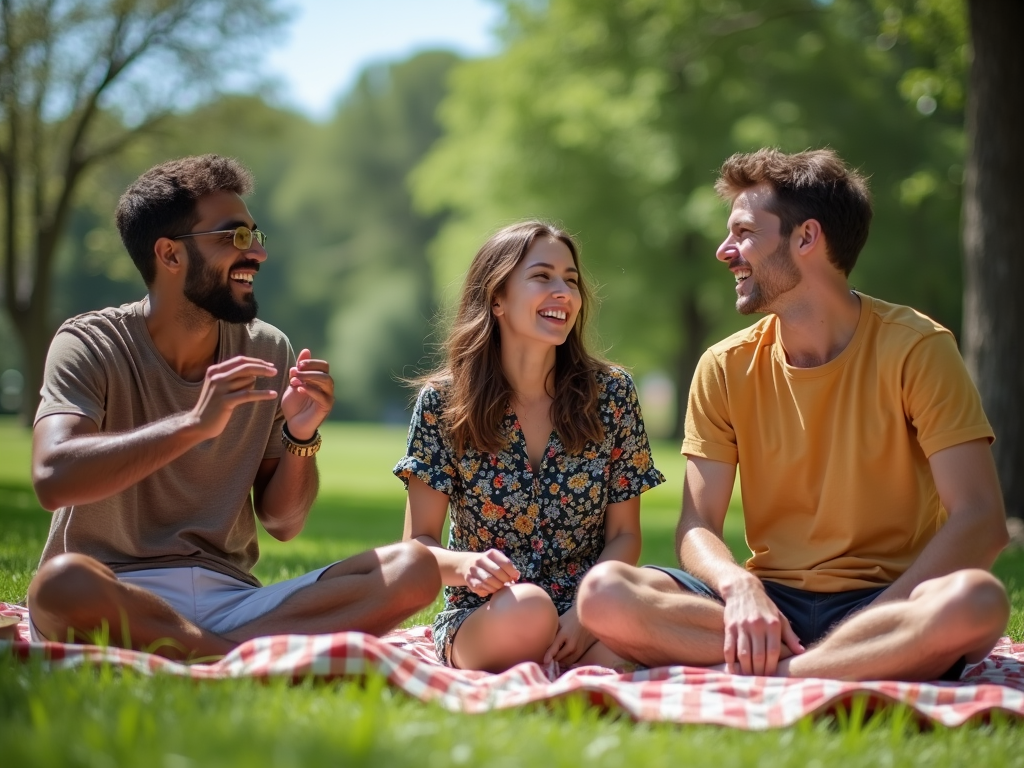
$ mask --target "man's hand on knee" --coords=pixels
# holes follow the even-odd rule
[[[805,650],[785,617],[766,593],[760,582],[755,577],[732,584],[723,596],[725,600],[723,653],[728,672],[749,675],[774,675],[780,658],[800,654]]]

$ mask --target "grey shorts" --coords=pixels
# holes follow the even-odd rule
[[[117,573],[118,581],[141,587],[163,599],[176,611],[193,624],[217,634],[227,633],[273,611],[297,591],[316,582],[332,564],[292,579],[261,587],[257,587],[227,575],[201,567],[183,567],[159,568]],[[30,618],[31,639],[37,642],[45,640]]]
[[[843,620],[866,607],[887,588],[883,586],[832,593],[817,593],[763,580],[765,591],[788,621],[805,648],[819,641]],[[724,604],[722,598],[713,590],[699,579],[681,569],[657,566],[646,566],[663,572],[672,577],[682,587],[692,592]],[[941,680],[959,680],[967,661],[962,657],[941,676]]]

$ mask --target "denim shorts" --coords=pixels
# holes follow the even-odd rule
[[[820,640],[842,621],[870,604],[886,587],[882,586],[832,593],[821,593],[803,590],[763,579],[765,591],[789,622],[795,633],[805,648]],[[689,591],[716,601],[724,605],[722,598],[700,579],[680,569],[660,566],[645,566],[664,572]],[[938,679],[945,680],[959,680],[967,661],[962,657]]]

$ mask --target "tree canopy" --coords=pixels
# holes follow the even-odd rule
[[[455,282],[488,232],[507,221],[532,216],[558,220],[583,239],[584,261],[603,288],[600,334],[612,357],[644,373],[667,370],[683,397],[698,354],[711,342],[746,322],[732,311],[730,277],[713,256],[724,233],[725,212],[712,191],[716,169],[729,154],[773,144],[789,151],[828,145],[870,176],[877,211],[871,239],[852,278],[857,287],[917,307],[957,330],[961,321],[957,232],[964,136],[958,115],[923,113],[901,98],[900,85],[907,77],[902,54],[876,42],[883,19],[868,2],[795,0],[784,5],[686,0],[553,0],[542,4],[509,0],[504,52],[492,59],[470,62],[457,69],[441,114],[446,133],[412,178],[421,210],[452,213],[431,250],[439,286]]]
[[[244,49],[281,19],[267,0],[0,0],[0,197],[3,227],[0,251],[4,306],[21,347],[29,412],[37,403],[44,355],[53,329],[52,296],[55,260],[83,179],[96,166],[122,152],[130,143],[190,100],[199,101],[213,93],[226,75],[244,67]]]

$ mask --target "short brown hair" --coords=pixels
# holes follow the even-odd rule
[[[249,194],[255,185],[250,171],[236,160],[211,154],[183,158],[163,163],[148,170],[129,186],[120,199],[116,210],[115,219],[122,241],[147,286],[152,285],[156,272],[154,245],[160,237],[174,237],[188,233],[197,221],[196,204],[201,197],[219,191],[229,191],[241,195]]]
[[[715,188],[720,197],[730,202],[747,189],[762,184],[768,185],[773,193],[765,208],[780,218],[780,234],[785,237],[791,233],[794,227],[810,219],[818,220],[824,233],[830,262],[849,276],[867,239],[872,215],[872,206],[866,178],[850,167],[831,149],[811,150],[793,154],[786,154],[774,148],[765,148],[752,153],[734,154],[723,163]]]

